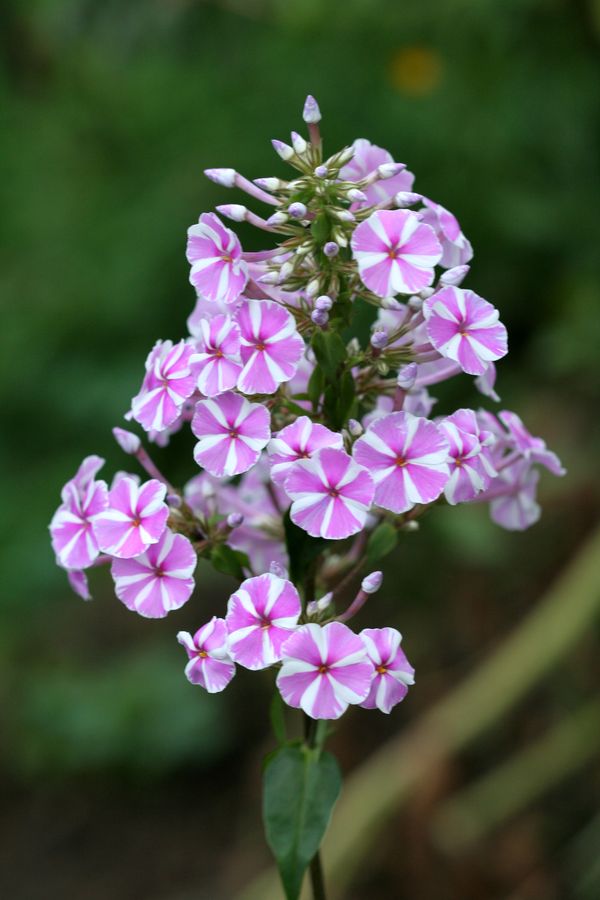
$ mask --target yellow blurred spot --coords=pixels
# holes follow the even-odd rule
[[[419,46],[413,46],[403,48],[396,52],[390,60],[389,69],[389,77],[392,84],[397,90],[412,96],[419,96],[428,94],[434,91],[441,81],[443,65],[440,55],[435,51],[427,47]]]

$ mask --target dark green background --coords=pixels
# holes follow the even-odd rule
[[[223,3],[186,0],[5,0],[0,11],[0,185],[1,437],[0,784],[7,794],[1,813],[0,884],[14,900],[67,897],[225,898],[267,859],[258,827],[258,760],[270,744],[266,709],[270,679],[242,672],[224,696],[210,699],[186,683],[175,631],[195,628],[222,607],[230,584],[201,569],[197,594],[184,609],[161,622],[143,622],[115,600],[107,573],[93,573],[94,604],[72,597],[52,557],[46,530],[62,485],[87,453],[100,453],[113,468],[127,465],[110,436],[140,383],[145,355],[157,337],[179,339],[194,302],[184,253],[186,228],[215,203],[244,201],[202,178],[205,166],[233,166],[251,178],[286,172],[268,142],[300,127],[303,98],[311,91],[321,103],[326,151],[365,136],[387,148],[416,174],[416,188],[452,209],[476,248],[468,284],[499,307],[510,336],[510,355],[499,365],[499,394],[562,456],[570,475],[559,482],[544,474],[541,483],[543,520],[525,535],[506,534],[490,524],[482,507],[437,512],[398,554],[378,605],[357,624],[399,626],[420,682],[389,720],[359,712],[343,721],[334,747],[348,769],[454,684],[534,603],[598,518],[597,464],[599,445],[598,187],[599,9],[596,2],[557,0],[402,1],[232,0]],[[545,872],[546,893],[518,895],[552,899],[573,884],[567,849],[595,812],[600,769],[591,767],[502,833],[504,844],[535,847],[527,863]],[[598,688],[597,644],[592,637],[565,669],[457,766],[459,782],[488,769]],[[458,897],[444,861],[432,883],[431,861],[409,868],[411,885],[403,886],[393,841],[351,896],[413,897],[420,877],[423,898]],[[512,897],[528,871],[518,853],[505,851],[496,867],[470,897]],[[177,478],[194,473],[189,437],[156,454]],[[440,412],[481,402],[467,377],[440,390]],[[245,248],[260,248],[262,235],[239,229]],[[397,823],[398,836],[411,829],[410,814]],[[583,853],[581,877],[593,862]]]

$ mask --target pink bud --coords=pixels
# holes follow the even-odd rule
[[[248,212],[247,208],[245,206],[237,204],[226,204],[217,206],[216,208],[218,212],[230,219],[237,222],[242,222],[246,219]]]
[[[326,165],[320,165],[315,168],[314,173],[317,177],[322,178],[327,177],[328,173],[328,169]]]
[[[308,145],[305,139],[301,135],[296,132],[292,132],[291,135],[292,143],[294,151],[298,154],[302,154],[306,152]]]
[[[114,437],[121,449],[127,454],[134,455],[138,452],[141,446],[141,441],[139,437],[133,433],[119,427],[115,427],[112,431]]]
[[[368,199],[365,193],[360,190],[356,188],[352,188],[347,191],[347,196],[350,201],[355,202],[362,202]]]
[[[267,220],[267,224],[270,226],[277,226],[287,223],[289,218],[288,215],[282,212],[278,211],[271,215]]]
[[[418,202],[422,199],[422,195],[412,192],[398,192],[394,198],[395,207],[402,208],[408,207]]]
[[[321,295],[316,299],[315,304],[315,308],[319,310],[328,311],[332,308],[333,304],[333,300],[329,296],[325,295]]]
[[[329,319],[328,311],[319,309],[315,309],[311,314],[311,319],[316,326],[322,327],[326,325]]]
[[[275,150],[280,157],[285,161],[289,161],[295,154],[295,152],[293,148],[287,144],[281,141],[274,139],[272,141],[272,145]]]
[[[232,529],[239,527],[244,521],[244,516],[239,513],[235,512],[228,515],[226,521],[228,527]]]
[[[204,170],[204,174],[213,182],[222,186],[230,188],[234,187],[237,172],[233,169],[229,168],[209,168]]]
[[[417,370],[418,368],[416,363],[412,362],[402,367],[398,372],[397,381],[398,387],[405,391],[411,390],[415,383],[417,375]]]
[[[286,579],[288,578],[288,572],[286,568],[281,564],[277,561],[272,561],[269,568],[270,574],[274,575],[281,578]]]
[[[288,214],[294,218],[301,219],[305,217],[307,212],[307,208],[306,205],[300,202],[293,202],[288,208]]]
[[[354,437],[358,437],[363,434],[364,430],[363,425],[357,420],[352,418],[348,420],[348,429],[350,434]]]
[[[372,594],[378,591],[381,586],[383,579],[383,573],[380,571],[376,571],[365,577],[360,585],[365,594]]]
[[[306,124],[317,124],[321,119],[321,113],[317,102],[312,95],[308,95],[305,101],[303,112],[303,119]]]
[[[394,163],[385,163],[377,167],[377,172],[380,179],[388,179],[400,173],[407,168],[405,164],[392,162]]]
[[[460,285],[470,270],[470,265],[461,265],[449,269],[441,275],[439,280],[441,284],[455,286]]]
[[[371,346],[376,349],[380,350],[384,349],[387,345],[388,341],[388,335],[387,331],[383,330],[378,330],[373,333],[370,340]]]
[[[329,241],[324,245],[323,250],[324,254],[330,258],[336,257],[339,252],[339,245],[334,241]]]

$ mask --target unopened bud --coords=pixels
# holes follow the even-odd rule
[[[321,295],[316,299],[315,304],[315,308],[321,310],[328,311],[332,308],[333,304],[333,300],[329,296],[325,295]]]
[[[333,597],[333,593],[329,592],[318,600],[309,602],[307,605],[307,613],[312,616],[325,611],[331,604]]]
[[[401,191],[396,194],[394,198],[395,207],[402,208],[408,207],[418,202],[422,199],[422,195],[413,192]]]
[[[258,178],[254,179],[254,184],[255,184],[262,189],[272,192],[285,187],[287,183],[280,179],[273,177],[265,177],[263,178]]]
[[[301,135],[296,132],[291,132],[291,138],[294,152],[300,155],[306,152],[308,145],[305,139]]]
[[[284,224],[288,222],[289,218],[287,214],[283,212],[279,211],[271,215],[267,220],[267,224],[270,226],[279,226]]]
[[[293,148],[287,144],[279,140],[275,139],[271,142],[273,147],[282,160],[288,161],[296,154]]]
[[[322,178],[327,177],[328,173],[328,167],[325,165],[320,165],[315,168],[314,173],[317,177]]]
[[[354,214],[350,210],[344,209],[339,209],[335,210],[331,210],[331,214],[340,221],[345,222],[354,222],[355,218]]]
[[[365,577],[360,585],[365,594],[372,594],[378,591],[381,586],[383,579],[383,573],[380,571],[376,571]]]
[[[336,257],[339,252],[339,245],[334,241],[329,241],[324,245],[323,250],[324,254],[330,258]]]
[[[373,333],[370,339],[370,343],[373,348],[378,350],[382,350],[387,346],[388,340],[388,335],[387,331],[383,330],[378,330]]]
[[[355,151],[353,147],[346,147],[341,152],[336,155],[335,160],[337,166],[341,167],[348,163],[354,156]]]
[[[414,295],[408,299],[408,305],[412,310],[417,311],[422,308],[423,302],[420,296]]]
[[[352,418],[348,420],[348,430],[351,436],[358,437],[363,434],[364,430],[363,425],[357,420]]]
[[[360,353],[361,348],[358,339],[354,336],[347,344],[347,351],[350,356],[354,356]]]
[[[204,170],[204,174],[213,182],[222,186],[230,188],[234,187],[236,176],[236,170],[229,168],[209,168]]]
[[[247,218],[248,210],[245,206],[237,204],[218,205],[216,208],[218,212],[230,219],[237,222],[242,222]]]
[[[412,362],[405,365],[398,371],[397,382],[398,387],[405,391],[408,391],[412,389],[415,383],[417,375],[417,370],[418,368],[416,363]]]
[[[441,284],[448,285],[460,285],[470,270],[470,265],[461,265],[449,269],[441,275],[439,280]]]
[[[114,437],[121,449],[127,454],[134,455],[138,452],[141,446],[141,441],[139,437],[133,433],[119,427],[115,427],[112,431]]]
[[[239,527],[244,521],[244,517],[241,513],[235,512],[228,515],[226,521],[227,526],[232,529]]]
[[[428,287],[423,289],[419,292],[419,296],[422,300],[426,300],[434,294],[434,288]]]
[[[302,117],[306,124],[317,124],[321,119],[321,113],[317,102],[312,95],[308,95],[305,101]]]
[[[418,521],[414,520],[409,520],[401,526],[401,530],[405,532],[415,532],[419,530],[420,526]]]
[[[307,208],[305,204],[300,202],[293,202],[288,208],[288,212],[290,216],[297,219],[301,219],[305,217],[307,213]]]
[[[352,188],[348,190],[346,195],[351,202],[363,202],[367,200],[367,197],[365,193],[357,188]]]
[[[290,261],[285,261],[281,266],[279,272],[279,281],[285,280],[294,270],[294,264]]]
[[[390,309],[397,310],[402,308],[402,304],[394,297],[387,297],[381,299],[381,307],[384,309]]]
[[[288,579],[288,571],[282,564],[277,561],[272,561],[269,568],[270,574],[274,575],[283,579]]]
[[[320,288],[320,278],[318,277],[311,280],[306,287],[306,294],[310,297],[314,297],[318,292]]]
[[[377,171],[380,179],[388,179],[400,173],[406,168],[406,164],[391,162],[393,163],[385,163],[378,166]]]
[[[275,271],[269,271],[257,279],[258,283],[270,284],[274,285],[279,283],[280,279],[280,274]]]
[[[311,314],[311,319],[314,324],[320,327],[324,327],[327,323],[329,319],[329,315],[327,311],[319,309],[314,309]]]
[[[168,505],[172,508],[177,509],[181,508],[182,504],[182,500],[181,496],[175,493],[169,493],[166,497],[166,501]]]

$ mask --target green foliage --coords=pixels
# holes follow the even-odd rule
[[[289,560],[289,572],[291,580],[297,584],[302,583],[310,568],[327,544],[326,540],[312,537],[305,531],[294,524],[291,519],[288,510],[284,519],[284,527],[286,544]]]
[[[341,775],[335,758],[330,753],[321,753],[303,746],[288,746],[280,749],[270,758],[264,771],[263,818],[268,843],[275,856],[285,891],[287,900],[297,900],[306,868],[317,851],[327,828],[333,807],[341,789]]]
[[[390,523],[384,521],[376,527],[369,537],[367,545],[367,559],[366,566],[371,566],[387,555],[397,546],[398,540],[398,532]]]
[[[218,544],[212,551],[210,557],[213,566],[220,572],[227,575],[230,575],[240,581],[244,580],[245,576],[244,569],[249,570],[250,564],[247,554],[241,551],[236,550],[224,544]]]

